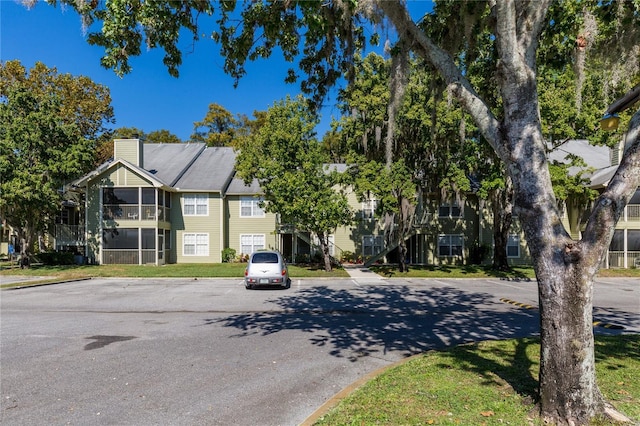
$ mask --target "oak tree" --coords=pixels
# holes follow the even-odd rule
[[[16,232],[19,239],[22,258],[28,259],[37,238],[49,230],[61,208],[63,185],[92,169],[95,160],[96,142],[97,136],[112,119],[113,113],[108,89],[93,82],[88,77],[74,77],[68,74],[58,74],[56,69],[37,63],[28,73],[17,60],[0,64],[0,175],[3,179],[0,183],[0,214]]]
[[[255,136],[242,139],[236,163],[236,169],[245,182],[249,183],[256,178],[263,192],[265,210],[280,215],[280,223],[293,226],[297,231],[308,232],[316,237],[321,250],[325,271],[332,271],[329,236],[340,226],[350,224],[352,220],[352,213],[345,195],[339,188],[339,171],[327,165],[327,157],[320,144],[315,138],[314,129],[317,123],[316,117],[310,110],[305,99],[301,97],[294,100],[288,97],[284,100],[276,103],[268,109],[265,120]]]
[[[332,84],[352,77],[353,54],[365,44],[365,21],[377,25],[387,21],[395,30],[396,38],[392,41],[398,54],[412,54],[433,66],[504,165],[514,187],[514,210],[522,223],[538,281],[541,319],[540,413],[546,421],[562,424],[584,424],[600,414],[615,414],[606,404],[596,382],[592,317],[593,283],[611,241],[616,224],[640,182],[640,111],[627,115],[627,147],[615,175],[596,201],[579,240],[573,239],[563,225],[553,189],[546,155],[547,139],[542,129],[538,91],[538,45],[543,34],[557,38],[557,49],[546,51],[542,62],[567,61],[567,52],[585,47],[584,54],[598,54],[609,81],[617,80],[615,71],[626,70],[637,75],[640,38],[639,1],[535,0],[439,1],[432,10],[425,1],[425,16],[412,17],[404,1],[363,0],[359,1],[214,2],[195,0],[178,2],[129,0],[126,13],[121,2],[81,2],[62,0],[77,8],[86,18],[103,21],[102,31],[89,35],[89,42],[106,47],[103,64],[121,73],[129,70],[128,58],[139,54],[144,34],[147,46],[165,48],[168,71],[176,75],[181,59],[177,45],[181,27],[198,37],[198,16],[216,13],[217,28],[212,38],[220,43],[226,71],[238,79],[246,72],[245,61],[268,57],[278,50],[289,61],[297,60],[303,76],[301,86],[319,105]],[[490,70],[496,89],[490,96],[477,90],[460,61],[458,46],[440,42],[445,39],[429,33],[429,23],[435,20],[452,23],[438,28],[466,33],[465,42],[473,43],[473,34],[487,34],[497,60]],[[628,89],[633,82],[617,79],[620,84],[611,84],[610,101]],[[404,89],[391,87],[391,99],[397,99]],[[292,69],[286,78],[295,80],[299,71]],[[598,49],[588,49],[591,39]]]

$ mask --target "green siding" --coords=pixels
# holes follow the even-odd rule
[[[143,142],[137,139],[114,139],[114,159],[123,159],[137,166],[143,167]]]
[[[348,251],[353,253],[357,256],[363,256],[363,236],[375,235],[374,236],[384,235],[384,231],[381,226],[381,220],[373,218],[363,218],[362,202],[358,200],[357,196],[350,186],[345,191],[348,201],[354,213],[354,224],[351,226],[338,228],[335,233],[335,243],[338,249],[335,252],[334,256],[339,259],[342,251]]]
[[[172,224],[176,224],[172,233],[172,243],[175,242],[171,249],[175,252],[177,263],[220,263],[222,246],[221,241],[221,211],[222,201],[220,195],[216,193],[208,194],[208,215],[204,216],[191,216],[183,214],[184,209],[183,196],[190,193],[186,192],[175,197],[172,200],[171,218]],[[204,234],[208,235],[208,239],[209,249],[207,255],[185,255],[183,246],[185,234]]]
[[[125,219],[111,220],[103,223],[102,216],[102,207],[101,192],[103,187],[153,187],[152,182],[145,177],[133,171],[122,165],[118,165],[113,169],[107,171],[96,177],[89,182],[87,188],[87,241],[88,257],[97,262],[101,262],[101,254],[100,249],[102,241],[102,230],[106,228],[117,228],[121,227],[132,228],[156,228],[156,221],[146,220],[129,220]],[[170,262],[167,258],[165,262]]]
[[[237,256],[241,254],[240,236],[244,234],[263,234],[265,237],[265,244],[267,249],[280,249],[278,239],[275,233],[276,227],[276,216],[272,213],[265,213],[265,217],[240,217],[240,213],[241,197],[236,195],[226,197],[227,209],[226,208],[227,238],[227,247],[235,249]]]

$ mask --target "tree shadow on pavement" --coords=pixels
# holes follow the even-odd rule
[[[376,285],[347,290],[320,286],[309,288],[271,300],[275,306],[272,311],[244,313],[215,320],[223,325],[236,328],[241,331],[236,337],[258,333],[265,335],[293,329],[305,331],[310,334],[309,339],[314,345],[328,347],[331,354],[337,357],[346,357],[353,361],[363,356],[380,355],[393,352],[408,356],[430,350],[468,342],[529,336],[539,331],[539,319],[537,311],[523,310],[510,307],[499,301],[493,295],[476,292],[467,292],[451,287],[426,288],[401,285]]]

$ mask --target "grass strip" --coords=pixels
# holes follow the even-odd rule
[[[543,425],[534,413],[537,396],[540,346],[537,337],[502,341],[490,341],[454,347],[440,351],[432,351],[416,357],[388,370],[365,384],[343,400],[314,424],[319,425]],[[600,388],[605,398],[619,410],[636,422],[640,419],[640,335],[620,335],[616,336],[596,336],[596,372]],[[607,421],[599,420],[594,425],[611,425]]]

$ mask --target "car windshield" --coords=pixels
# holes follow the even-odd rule
[[[273,253],[257,253],[253,255],[252,263],[278,263],[278,258],[277,254]]]

